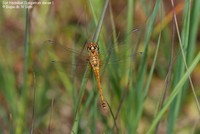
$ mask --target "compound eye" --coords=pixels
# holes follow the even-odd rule
[[[89,52],[91,50],[90,47],[87,47],[87,51]]]
[[[94,49],[99,50],[99,47],[97,46],[94,47],[96,48]]]

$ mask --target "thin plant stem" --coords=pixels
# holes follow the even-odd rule
[[[104,7],[99,20],[97,26],[97,27],[92,40],[93,42],[97,42],[99,37],[100,32],[104,18],[106,10],[108,6],[109,0],[106,0],[104,6]]]
[[[31,129],[30,132],[32,134],[34,134],[34,130],[35,116],[35,104],[36,90],[36,85],[35,72],[33,72],[33,102],[32,115]]]
[[[177,20],[176,15],[176,13],[174,13],[174,17],[173,15],[175,21],[176,29],[178,36],[178,37],[180,44],[181,51],[183,58],[184,63],[187,71],[188,69],[188,67],[186,59],[184,50],[182,46],[183,46],[179,31]],[[200,105],[197,97],[195,92],[193,83],[191,77],[192,76],[189,76],[189,80],[192,90],[195,100],[196,104],[199,114],[200,114]],[[174,4],[173,0],[171,0],[171,3],[173,7],[174,5]]]
[[[165,87],[161,102],[160,103],[158,107],[158,112],[162,107],[163,105],[165,100],[166,100],[167,91],[168,91],[171,78],[173,63],[174,47],[175,31],[175,23],[173,18],[172,21],[172,35],[171,46],[170,55],[170,59],[168,67],[168,71],[166,80]],[[158,133],[158,129],[160,124],[160,121],[159,121],[156,128],[156,133]],[[174,13],[171,15],[174,15],[175,11],[175,9],[176,8],[172,7],[172,11],[173,9],[172,13]]]

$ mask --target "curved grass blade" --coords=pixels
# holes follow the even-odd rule
[[[178,93],[182,91],[183,88],[182,88],[186,81],[187,80],[194,69],[199,62],[200,60],[200,51],[193,61],[188,69],[180,80],[176,86],[173,90],[169,97],[168,98],[163,106],[163,107],[154,119],[152,123],[147,132],[147,134],[151,134],[156,127],[156,125],[161,118],[169,107],[172,102],[178,94]]]

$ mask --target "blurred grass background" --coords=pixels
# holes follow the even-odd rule
[[[55,50],[51,50],[51,56],[48,55],[44,46],[44,42],[49,39],[55,40],[69,47],[74,47],[74,42],[79,50],[86,40],[91,41],[96,28],[96,26],[104,5],[104,1],[100,0],[94,1],[85,1],[81,0],[75,1],[68,0],[63,2],[56,0],[50,5],[38,5],[28,11],[23,9],[10,9],[0,8],[0,86],[0,132],[5,133],[66,133],[146,133],[200,133],[199,116],[199,110],[189,83],[186,78],[188,73],[192,72],[191,76],[194,86],[197,99],[200,94],[199,90],[200,68],[198,53],[200,49],[199,44],[200,31],[199,30],[200,2],[197,0],[184,0],[174,1],[179,30],[189,70],[187,72],[184,62],[176,29],[175,31],[174,42],[174,52],[172,62],[172,70],[169,87],[164,105],[159,108],[166,85],[171,54],[172,34],[172,17],[173,13],[172,9],[171,2],[158,0],[151,1],[143,0],[130,0],[126,1],[120,0],[110,2],[111,9],[107,10],[98,42],[100,46],[100,50],[104,50],[118,38],[128,47],[134,47],[139,44],[137,51],[143,51],[143,54],[132,63],[130,59],[125,62],[109,66],[102,77],[103,92],[116,118],[116,127],[113,128],[115,122],[110,113],[104,113],[99,106],[99,96],[95,79],[91,75],[91,79],[80,77],[75,79],[71,79],[72,74],[65,72],[71,65],[67,65],[67,69],[62,67],[56,68],[52,67],[51,60],[61,52]],[[135,28],[139,28],[138,32],[129,32]],[[77,109],[77,104],[79,100],[81,102]],[[160,119],[159,126],[157,124]]]

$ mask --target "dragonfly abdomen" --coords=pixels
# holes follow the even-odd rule
[[[99,68],[97,67],[95,68],[93,68],[93,69],[97,83],[98,88],[101,100],[101,103],[104,110],[107,110],[107,106],[105,100],[104,102],[104,98],[101,84],[99,73]]]

